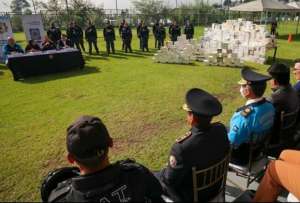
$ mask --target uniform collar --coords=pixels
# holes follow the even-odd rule
[[[236,112],[239,112],[251,106],[252,107],[261,105],[267,102],[268,101],[264,98],[261,99],[261,100],[254,102],[253,102],[249,104],[244,106],[237,109]]]
[[[102,185],[109,184],[107,183],[113,182],[113,181],[120,172],[120,168],[118,163],[111,165],[103,170],[100,171],[92,174],[79,176],[72,179],[72,185],[74,189],[84,192],[92,189],[98,188]]]
[[[260,101],[264,99],[265,98],[261,97],[259,98],[253,99],[249,99],[246,103],[246,105],[249,105]]]
[[[195,134],[206,131],[211,127],[211,124],[205,127],[195,126],[192,127],[190,131],[194,134]]]

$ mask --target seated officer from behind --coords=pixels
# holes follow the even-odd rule
[[[228,134],[229,140],[233,147],[231,161],[232,163],[240,165],[246,165],[249,161],[249,148],[250,136],[253,135],[255,140],[259,140],[263,136],[270,132],[273,125],[274,116],[275,112],[273,105],[264,98],[263,95],[267,86],[266,81],[270,79],[270,77],[257,73],[247,68],[246,68],[241,71],[242,79],[239,83],[241,85],[240,90],[241,95],[247,100],[246,105],[240,108],[236,111],[231,119],[230,124],[230,130]]]
[[[111,164],[108,157],[109,147],[113,147],[113,141],[108,132],[105,126],[98,117],[84,116],[80,118],[67,129],[67,141],[68,159],[70,163],[78,166],[80,171],[80,175],[67,180],[59,184],[57,188],[53,190],[48,199],[49,202],[129,202],[143,202],[148,200],[157,201],[161,201],[161,195],[162,191],[159,183],[155,177],[146,168],[139,164],[129,160]]]
[[[171,149],[168,166],[154,175],[161,181],[166,193],[175,201],[181,201],[190,202],[194,201],[193,194],[192,167],[197,167],[197,169],[205,169],[218,163],[225,158],[229,151],[229,144],[224,125],[220,123],[211,123],[213,116],[219,115],[222,111],[222,105],[217,99],[205,91],[198,89],[191,89],[186,96],[186,103],[183,107],[186,112],[187,110],[187,122],[191,127],[190,131],[186,133],[186,135],[176,140],[176,142]],[[200,192],[199,197],[199,201],[207,202],[216,196],[219,191],[221,183],[218,182],[205,190]]]
[[[279,144],[277,143],[286,144],[293,142],[292,136],[289,136],[293,133],[287,133],[287,136],[279,135],[280,128],[281,122],[281,113],[283,112],[286,114],[290,113],[295,112],[299,109],[299,101],[297,93],[295,89],[291,86],[290,81],[290,68],[283,64],[273,64],[268,70],[269,74],[272,76],[272,80],[270,82],[273,92],[270,99],[271,103],[274,105],[276,112],[274,124],[274,130],[275,134],[273,134],[271,141],[272,144]]]

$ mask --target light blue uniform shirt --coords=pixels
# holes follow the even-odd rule
[[[261,136],[270,131],[273,126],[275,113],[275,110],[272,104],[263,98],[263,99],[245,106],[241,108],[236,111],[231,119],[230,124],[230,130],[228,134],[229,140],[231,144],[235,147],[237,147],[244,143],[248,143],[250,140],[250,134],[254,134],[257,136]]]

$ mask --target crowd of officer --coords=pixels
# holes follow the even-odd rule
[[[42,186],[42,201],[57,202],[89,202],[93,201],[102,202],[120,202],[163,201],[162,195],[168,195],[172,200],[190,202],[194,201],[192,168],[205,169],[216,165],[231,153],[230,162],[243,166],[248,164],[251,136],[255,135],[255,141],[263,140],[267,135],[271,135],[270,142],[278,147],[274,156],[282,159],[271,163],[254,199],[258,201],[276,200],[281,188],[286,188],[300,199],[300,176],[298,172],[300,168],[299,152],[293,151],[283,151],[287,149],[299,149],[299,141],[295,135],[296,128],[299,122],[299,82],[293,87],[290,82],[290,68],[283,64],[275,63],[268,70],[268,75],[261,74],[248,68],[241,69],[241,79],[238,83],[241,96],[246,100],[245,104],[234,112],[228,128],[220,122],[213,122],[213,118],[221,114],[223,109],[221,102],[215,97],[203,89],[193,88],[186,93],[185,102],[182,108],[186,113],[186,119],[190,130],[183,136],[179,137],[171,148],[167,166],[159,171],[151,171],[144,166],[132,160],[128,160],[111,163],[109,159],[109,150],[113,145],[113,140],[106,127],[98,117],[86,116],[81,117],[67,128],[66,144],[68,153],[68,161],[76,167],[64,168],[50,173],[46,178]],[[220,191],[221,184],[221,179],[200,192],[198,201],[206,202],[212,200]],[[283,121],[282,114],[290,114],[296,112],[297,121],[291,129],[295,131],[282,131]],[[297,60],[293,71],[297,80],[300,81],[300,64]],[[269,98],[264,96],[268,80],[273,92]],[[129,28],[125,22],[121,32]],[[124,49],[128,48],[128,42],[124,39]],[[140,36],[145,25],[141,22]],[[142,47],[145,47],[142,40]]]
[[[75,47],[80,50],[85,51],[84,40],[84,34],[89,47],[88,52],[89,54],[93,54],[92,53],[93,46],[97,54],[99,54],[99,49],[97,43],[98,36],[96,26],[90,21],[89,21],[86,29],[84,31],[75,21],[71,21],[66,31],[67,38],[70,42],[70,47]],[[132,52],[132,45],[131,45],[133,36],[131,27],[124,19],[119,26],[119,35],[122,41],[122,49],[126,52]],[[116,38],[114,26],[108,20],[103,30],[103,37],[105,41],[107,54],[115,53],[115,43]],[[148,43],[150,35],[150,30],[147,24],[143,20],[136,26],[137,32],[137,36],[140,42],[139,46],[140,50],[149,52],[149,47]],[[165,26],[163,22],[157,21],[152,28],[152,33],[154,37],[155,44],[155,48],[159,49],[164,46],[167,35]],[[59,42],[62,37],[62,33],[59,27],[53,22],[51,26],[47,33],[47,41],[52,43],[53,47],[57,47]],[[171,40],[174,43],[181,34],[181,29],[175,20],[169,27],[168,33]],[[194,26],[187,20],[184,26],[184,33],[187,39],[193,39],[194,35]]]

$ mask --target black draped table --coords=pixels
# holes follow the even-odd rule
[[[9,55],[7,63],[8,68],[12,71],[14,80],[19,80],[19,79],[37,75],[51,74],[53,73],[64,72],[73,69],[80,68],[80,69],[84,68],[84,60],[82,55],[80,51],[76,49],[70,48],[59,50],[53,50],[42,52],[38,52],[23,54]]]

